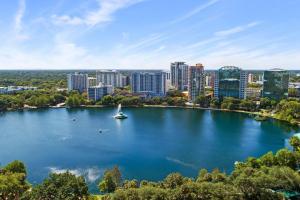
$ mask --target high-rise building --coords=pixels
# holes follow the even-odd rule
[[[188,98],[190,102],[194,102],[199,95],[204,95],[205,84],[205,80],[204,67],[202,64],[196,64],[196,66],[190,66],[189,69],[189,73],[188,92]]]
[[[254,82],[254,74],[249,73],[248,76],[248,83],[250,83]]]
[[[184,91],[188,89],[188,68],[189,66],[183,62],[174,62],[176,63],[171,63],[171,85],[177,90]]]
[[[89,87],[88,90],[88,99],[93,101],[97,101],[101,99],[103,97],[107,95],[113,94],[114,90],[115,89],[111,86],[107,86],[103,85],[99,84],[101,85]]]
[[[205,86],[208,87],[213,88],[214,86],[215,76],[215,72],[208,72],[210,73],[206,73],[205,76]]]
[[[214,95],[215,98],[221,99],[224,97],[232,97],[242,99],[246,98],[246,94],[247,82],[247,72],[237,67],[231,66],[227,66],[219,69],[215,74]]]
[[[99,83],[106,85],[110,85],[114,87],[122,87],[127,86],[123,84],[126,83],[126,77],[122,75],[119,71],[113,70],[100,70],[96,72],[97,84],[101,84]]]
[[[278,100],[289,97],[288,96],[289,76],[289,72],[285,70],[279,69],[271,69],[273,70],[264,71],[263,78],[263,89],[262,96],[265,97],[272,99]]]
[[[147,97],[152,97],[157,96],[162,97],[166,95],[166,73],[164,72],[133,72],[131,76],[131,87],[132,93],[145,95]]]
[[[85,92],[87,91],[88,85],[88,74],[79,73],[75,72],[77,73],[69,74],[68,75],[68,91],[76,90],[80,92],[80,93]]]
[[[88,86],[90,87],[97,86],[97,81],[95,77],[88,77]]]
[[[172,89],[171,78],[171,72],[169,71],[164,72],[166,73],[166,91],[170,91],[168,90]]]
[[[260,87],[256,88],[251,87],[247,87],[246,90],[246,98],[257,99],[259,99],[261,97],[261,93],[262,89]]]

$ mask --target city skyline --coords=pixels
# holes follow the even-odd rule
[[[0,10],[0,38],[2,42],[0,49],[0,69],[110,69],[114,68],[123,69],[169,69],[170,63],[177,61],[184,61],[188,64],[202,63],[206,70],[217,69],[223,66],[236,66],[246,69],[256,69],[260,70],[280,67],[288,70],[299,69],[300,63],[300,25],[298,21],[300,14],[297,9],[300,5],[300,2],[292,1],[268,0],[262,2],[258,0],[243,2],[236,0],[203,0],[199,1],[191,0],[184,1],[176,0],[172,1],[144,0],[91,0],[85,1],[75,0],[67,0],[55,2],[48,0],[40,2],[33,0],[13,0],[2,3]]]

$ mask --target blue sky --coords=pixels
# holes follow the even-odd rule
[[[294,0],[41,0],[0,0],[0,69],[74,69],[125,68],[168,69],[171,61],[184,61],[189,64],[202,63],[208,69],[214,69],[226,65],[233,65],[248,69],[259,69],[279,67],[287,69],[300,69],[300,0]]]

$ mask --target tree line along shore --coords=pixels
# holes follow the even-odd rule
[[[294,125],[300,124],[300,100],[295,98],[284,99],[280,101],[277,101],[266,98],[262,98],[258,100],[250,99],[235,99],[230,97],[219,100],[205,96],[199,96],[193,104],[188,103],[184,95],[178,91],[169,91],[165,98],[157,97],[146,99],[136,96],[129,95],[130,93],[126,87],[122,89],[117,89],[114,95],[105,96],[100,100],[95,102],[87,100],[86,94],[80,94],[74,91],[70,92],[64,91],[58,91],[55,89],[41,89],[34,91],[23,91],[12,94],[0,95],[0,112],[32,108],[44,108],[65,106],[70,108],[83,107],[95,107],[114,106],[121,104],[126,107],[127,106],[140,107],[144,106],[165,107],[177,107],[194,108],[211,109],[224,111],[245,112],[243,113],[253,114],[257,120],[264,120],[268,117],[288,122]]]
[[[146,99],[131,94],[130,87],[119,88],[115,88],[114,95],[109,95],[104,97],[98,101],[88,101],[86,93],[80,94],[77,92],[69,92],[63,89],[67,87],[66,75],[74,71],[71,70],[43,71],[30,70],[24,71],[11,71],[7,70],[0,73],[0,86],[4,86],[15,85],[37,87],[36,91],[22,91],[11,94],[0,94],[0,112],[12,110],[18,110],[34,108],[40,108],[59,107],[64,106],[72,108],[79,107],[91,107],[114,106],[121,103],[123,107],[130,106],[138,107],[145,106],[170,107],[180,107],[191,108],[212,109],[226,111],[231,111],[248,113],[254,115],[257,120],[264,120],[268,117],[274,118],[280,120],[286,121],[292,124],[300,124],[300,102],[299,98],[291,98],[279,101],[263,98],[258,100],[254,99],[242,99],[226,98],[219,100],[205,96],[198,96],[193,104],[187,103],[187,97],[183,95],[180,91],[169,91],[164,98],[157,97]],[[300,77],[293,75],[290,79],[291,82],[300,82]],[[96,76],[95,71],[81,71],[88,73],[92,76]],[[293,90],[288,92],[292,94]],[[256,85],[252,86],[250,87],[256,87]]]

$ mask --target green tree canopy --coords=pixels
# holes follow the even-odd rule
[[[69,172],[65,172],[67,173],[57,174],[53,173],[40,184],[33,188],[33,189],[29,196],[31,200],[49,200],[58,199],[71,200],[86,199],[89,195],[88,191],[88,187],[83,177],[77,177]]]
[[[105,171],[104,174],[102,181],[98,184],[98,186],[101,192],[110,192],[108,193],[115,191],[118,186],[119,188],[122,184],[122,180],[121,173],[118,167],[116,166],[113,168]]]

